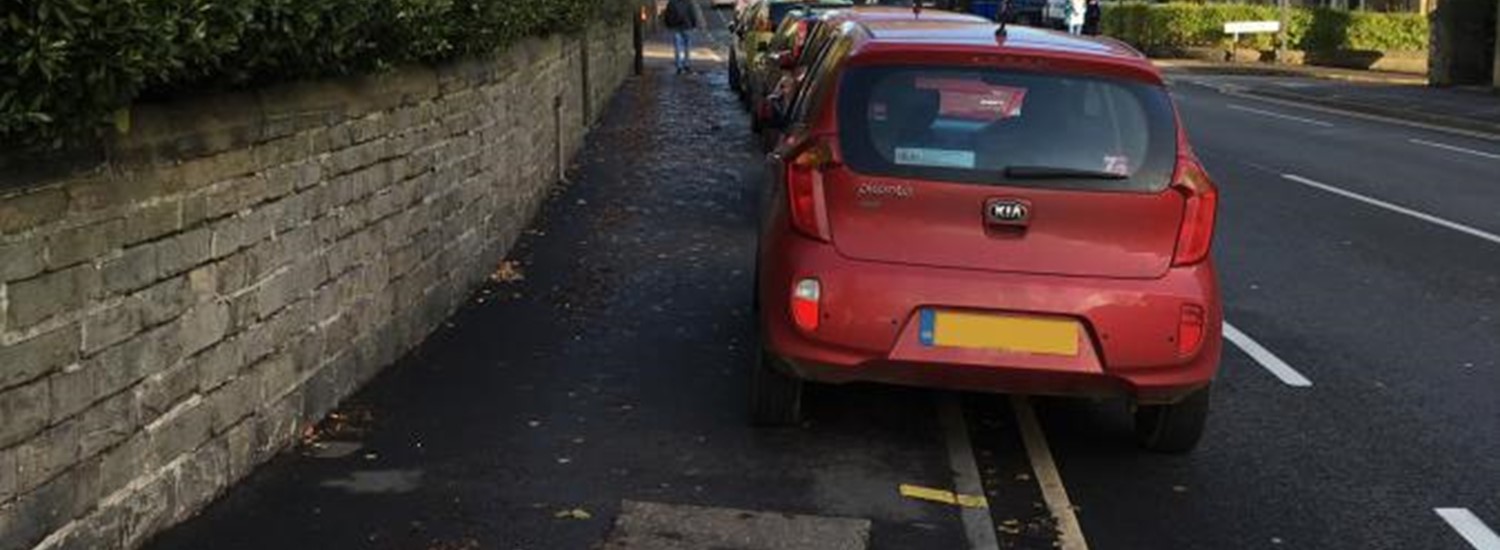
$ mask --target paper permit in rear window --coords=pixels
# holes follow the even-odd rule
[[[975,167],[976,157],[974,151],[944,149],[901,147],[897,147],[894,151],[896,164],[903,165],[971,169]]]

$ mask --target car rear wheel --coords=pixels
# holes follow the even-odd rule
[[[1204,387],[1175,404],[1139,406],[1135,414],[1135,427],[1138,443],[1147,450],[1165,453],[1185,453],[1191,451],[1200,440],[1208,415],[1211,391],[1209,387]]]
[[[804,382],[780,370],[773,355],[764,351],[759,351],[751,382],[751,412],[753,424],[761,426],[785,426],[794,425],[801,421],[802,413],[802,399]]]

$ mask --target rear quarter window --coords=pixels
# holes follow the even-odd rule
[[[973,68],[879,66],[850,68],[841,79],[838,110],[840,141],[846,163],[856,172],[874,175],[993,185],[1156,192],[1168,186],[1176,158],[1176,125],[1168,94],[1161,86],[1107,78]],[[1007,177],[1007,168],[1107,174],[1112,177]]]

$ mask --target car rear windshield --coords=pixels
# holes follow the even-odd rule
[[[846,164],[856,172],[873,175],[983,184],[1121,191],[1155,192],[1166,188],[1176,162],[1176,124],[1168,95],[1162,87],[1133,81],[1097,77],[959,67],[872,66],[851,68],[844,76],[839,94],[840,142]]]
[[[770,8],[770,20],[773,28],[779,27],[788,14],[795,10],[804,10],[808,13],[814,13],[829,10],[851,7],[853,3],[847,2],[826,2],[789,2],[771,3]]]

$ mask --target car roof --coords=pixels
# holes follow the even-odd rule
[[[976,15],[937,10],[924,10],[917,14],[910,8],[886,6],[857,6],[850,9],[838,12],[837,16],[849,20],[864,22],[913,22],[926,21],[960,23],[992,23],[987,19]]]
[[[864,28],[871,43],[896,45],[900,44],[994,48],[1034,50],[1141,62],[1146,58],[1137,50],[1117,40],[1072,35],[1062,32],[1017,25],[1006,25],[1003,39],[997,35],[998,25],[964,23],[946,19],[911,20],[897,21],[877,19],[863,20],[857,18],[852,20]],[[930,12],[923,12],[924,17]]]

